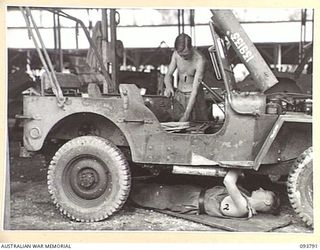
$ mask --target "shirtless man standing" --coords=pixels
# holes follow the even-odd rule
[[[182,122],[190,120],[207,120],[206,106],[203,91],[200,85],[202,81],[205,67],[205,59],[203,55],[192,46],[191,37],[183,33],[175,39],[175,50],[173,54],[169,65],[167,74],[165,76],[164,81],[166,88],[164,94],[168,97],[174,96],[175,101],[179,102],[183,106],[184,110],[183,116],[178,120]],[[175,93],[174,92],[172,84],[172,76],[176,68],[178,71],[178,87]]]

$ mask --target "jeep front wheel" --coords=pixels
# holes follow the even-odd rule
[[[288,176],[288,183],[287,181],[289,199],[292,206],[295,211],[309,227],[313,227],[313,151],[311,146],[310,148],[304,151],[297,159],[293,165],[291,170]]]
[[[87,222],[99,221],[107,218],[119,210],[125,202],[129,194],[131,183],[130,173],[128,164],[121,151],[110,141],[103,138],[92,136],[83,136],[70,140],[57,151],[50,164],[48,172],[48,189],[55,204],[62,213],[73,220]]]

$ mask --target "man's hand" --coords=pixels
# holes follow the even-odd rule
[[[223,181],[226,186],[226,183],[235,184],[236,184],[236,183],[238,179],[242,174],[241,170],[237,170],[233,169],[228,172],[224,178],[224,181]]]
[[[164,95],[169,98],[174,96],[174,92],[173,88],[166,88],[164,92]]]
[[[185,122],[189,120],[189,116],[186,115],[186,114],[182,114],[184,115],[179,119],[179,122]]]

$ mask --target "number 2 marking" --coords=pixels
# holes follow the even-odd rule
[[[225,204],[225,208],[224,206],[223,210],[227,210],[228,212],[229,208],[229,204]]]

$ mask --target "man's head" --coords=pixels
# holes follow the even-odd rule
[[[280,200],[279,198],[274,192],[265,190],[261,188],[259,190],[253,191],[251,197],[250,197],[253,204],[252,204],[257,211],[275,214],[279,214]]]
[[[177,52],[182,58],[187,60],[191,58],[192,54],[192,42],[191,37],[186,34],[182,33],[183,34],[178,35],[175,41],[175,46],[174,44],[175,49]]]

